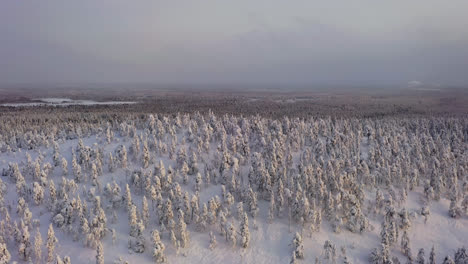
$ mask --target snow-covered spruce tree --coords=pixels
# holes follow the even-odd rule
[[[188,175],[189,169],[188,164],[184,161],[180,169],[180,172],[182,176],[182,180],[183,184],[188,184],[188,179],[189,181]]]
[[[58,240],[55,236],[55,235],[52,224],[50,224],[48,230],[46,243],[47,251],[47,263],[51,263],[53,261],[55,253],[55,247]]]
[[[117,151],[119,159],[120,167],[125,169],[126,168],[127,168],[128,163],[127,152],[126,147],[123,145],[121,145]]]
[[[221,235],[226,237],[226,242],[227,240],[227,220],[225,215],[223,211],[220,211],[219,216],[220,233]]]
[[[100,186],[100,184],[98,180],[98,170],[96,165],[97,164],[93,162],[91,168],[91,177],[92,185],[95,186]],[[99,188],[100,190],[100,187]]]
[[[150,155],[148,146],[147,141],[144,141],[143,144],[143,151],[142,158],[143,168],[148,168],[150,161]]]
[[[33,179],[34,180],[38,181],[40,179],[41,175],[41,166],[39,160],[36,160],[34,164],[34,168]]]
[[[291,258],[290,262],[288,263],[293,264],[297,264],[297,258],[295,252],[293,252]]]
[[[402,210],[399,215],[400,215],[401,221],[400,228],[404,231],[408,231],[411,226],[411,222],[409,218],[408,213],[406,209],[402,209]]]
[[[428,223],[427,222],[430,215],[429,207],[427,206],[423,206],[421,209],[421,214],[424,218],[424,223]]]
[[[49,186],[49,194],[48,205],[47,205],[49,210],[52,211],[55,209],[55,206],[57,202],[57,191],[54,182],[51,180],[50,179]]]
[[[216,237],[212,231],[211,230],[209,234],[210,238],[209,249],[212,250],[214,250],[216,248],[217,244],[217,242]]]
[[[275,217],[276,206],[275,203],[275,197],[273,193],[272,194],[270,198],[270,202],[268,214],[268,222],[270,225],[273,221]]]
[[[449,210],[449,213],[450,217],[455,218],[459,218],[462,214],[460,207],[457,204],[457,203],[456,199],[451,199]]]
[[[336,257],[337,259],[336,252],[336,246],[328,240],[326,241],[325,242],[323,247],[324,251],[325,259],[331,261],[332,263],[336,263]]]
[[[32,213],[29,208],[29,207],[25,206],[27,207],[24,209],[22,220],[23,220],[25,225],[29,227],[32,227]]]
[[[130,209],[128,212],[128,217],[130,229],[130,236],[134,237],[138,237],[139,233],[138,223],[137,214],[137,210],[136,206],[132,204]]]
[[[42,186],[37,182],[34,182],[33,185],[33,198],[36,205],[38,205],[42,204],[44,197],[44,190]]]
[[[380,252],[373,251],[372,255],[371,253],[371,258],[373,263],[386,263],[386,262],[391,260],[390,257],[390,251],[389,246],[390,248],[388,225],[384,222],[382,223],[381,232],[381,237]],[[378,262],[373,262],[376,261]]]
[[[408,235],[406,230],[405,230],[401,239],[401,249],[404,255],[408,258],[409,261],[412,261],[413,259],[412,252],[411,254],[410,241]]]
[[[6,243],[2,242],[0,242],[0,264],[6,264],[10,263],[11,257],[11,256],[7,248],[7,247]]]
[[[76,161],[75,157],[73,157],[72,162],[72,166],[74,178],[75,182],[79,183],[82,181],[83,175],[82,177],[82,172],[81,165]]]
[[[187,230],[187,226],[184,219],[183,214],[182,215],[179,219],[179,221],[177,225],[179,241],[180,241],[180,245],[182,248],[186,248],[188,246],[189,240],[189,233]]]
[[[66,264],[71,264],[71,258],[69,256],[65,256],[63,259],[63,263]]]
[[[18,166],[15,162],[13,169],[14,167],[13,174],[13,180],[16,184],[16,191],[19,197],[24,197],[27,193],[27,185],[25,180],[23,176],[19,170]]]
[[[143,196],[142,203],[142,216],[141,214],[142,220],[145,226],[147,226],[149,222],[150,215],[148,203],[146,197],[147,196]]]
[[[244,214],[243,202],[239,202],[237,205],[236,210],[236,217],[239,221],[240,220],[243,218]]]
[[[61,161],[62,176],[67,176],[68,174],[68,163],[66,159],[64,158],[62,158]]]
[[[233,223],[229,223],[229,225],[227,225],[225,229],[226,231],[226,241],[233,247],[235,247],[237,240],[236,235],[236,231],[234,226]]]
[[[196,153],[194,152],[193,151],[190,157],[189,164],[189,170],[188,174],[190,175],[194,175],[194,174],[198,173],[199,170],[198,165],[198,157]]]
[[[207,203],[203,203],[202,210],[195,220],[196,227],[198,231],[203,232],[204,232],[207,226],[208,220],[208,208],[206,204]]]
[[[109,145],[111,143],[114,136],[114,134],[111,129],[111,125],[110,127],[109,123],[106,129],[106,141]]]
[[[466,192],[465,190],[465,194],[464,198],[461,203],[462,211],[466,214],[468,214],[468,189]],[[467,187],[465,188],[468,188],[468,183],[466,185]]]
[[[135,134],[133,138],[133,140],[130,149],[130,153],[133,160],[137,160],[138,157],[140,153],[140,137]]]
[[[170,232],[170,240],[172,245],[176,251],[176,253],[177,255],[179,251],[180,243],[177,239],[177,238],[173,229],[171,229]]]
[[[190,221],[193,222],[199,215],[199,202],[198,193],[195,193],[192,197],[190,204],[191,209],[190,214]]]
[[[156,263],[162,263],[166,262],[166,256],[164,255],[164,251],[166,248],[162,242],[161,243],[161,238],[159,235],[159,231],[155,229],[156,230],[153,230],[151,239],[153,243],[153,257]]]
[[[195,191],[200,193],[201,189],[203,182],[202,177],[200,173],[197,173],[196,177],[195,178]]]
[[[164,204],[162,213],[160,216],[160,223],[164,223],[167,226],[171,220],[172,222],[174,218],[174,216],[172,204],[172,202],[169,197]]]
[[[136,206],[132,204],[132,207],[129,213],[130,231],[130,237],[128,244],[130,250],[131,248],[134,252],[139,253],[143,253],[145,250],[145,239],[143,235],[143,232],[145,228],[143,221],[137,219]]]
[[[28,261],[30,258],[31,253],[32,249],[31,250],[30,234],[28,228],[28,226],[24,224],[22,220],[21,221],[21,233],[19,238],[19,242],[18,251],[20,259],[24,261]]]
[[[421,248],[418,253],[416,261],[417,264],[425,264],[425,253],[424,248]]]
[[[212,197],[208,202],[208,220],[207,220],[209,225],[213,225],[216,223],[217,219],[217,213],[220,208],[221,204],[218,196],[214,196],[216,197]],[[188,193],[187,196],[188,198]],[[189,203],[188,206],[190,205]]]
[[[111,174],[112,173],[115,171],[115,160],[112,154],[112,152],[109,152],[108,157],[108,170]]]
[[[442,264],[455,264],[454,260],[449,256],[446,256],[443,261]]]
[[[468,255],[465,247],[461,247],[463,248],[460,248],[456,251],[454,256],[454,260],[456,264],[467,264],[468,262]]]
[[[35,263],[39,264],[42,263],[42,245],[43,243],[41,234],[39,228],[37,228],[34,243],[34,251]]]
[[[104,264],[104,251],[103,247],[102,242],[99,241],[97,245],[96,252],[96,264]]]
[[[133,203],[132,202],[132,197],[129,185],[127,183],[126,185],[124,197],[125,202],[126,200],[126,209],[129,213],[132,208]]]
[[[304,252],[303,243],[301,235],[297,232],[296,232],[294,237],[292,241],[293,250],[293,254],[294,254],[296,258],[301,259],[305,258],[304,257]]]
[[[241,223],[240,231],[241,239],[241,245],[243,248],[247,248],[249,246],[250,242],[250,236],[248,218],[247,213],[244,213],[243,216]]]
[[[55,142],[53,143],[54,147],[53,160],[54,166],[57,167],[60,165],[60,156],[58,144]]]
[[[435,250],[434,246],[433,246],[430,253],[429,260],[429,264],[435,264],[436,262],[436,257]]]

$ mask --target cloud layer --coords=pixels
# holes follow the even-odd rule
[[[135,1],[117,0],[90,0],[70,1],[52,0],[30,1],[3,0],[0,9],[0,82],[136,82],[173,83],[254,83],[329,84],[404,84],[412,80],[453,85],[468,85],[468,20],[464,13],[468,8],[468,0],[440,1],[436,0],[392,1],[359,0],[355,1],[284,1],[268,0],[170,1],[148,0]]]

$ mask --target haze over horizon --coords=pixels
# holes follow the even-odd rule
[[[287,84],[371,85],[376,84],[393,86],[425,84],[468,86],[468,19],[465,14],[468,9],[468,1],[460,0],[447,1],[427,0],[405,1],[401,0],[383,1],[363,0],[342,2],[313,0],[288,2],[272,0],[167,1],[151,0],[132,1],[118,0],[101,0],[60,1],[56,0],[29,1],[3,0],[0,9],[0,83],[175,83],[214,84],[220,83]]]

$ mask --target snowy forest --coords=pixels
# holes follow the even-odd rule
[[[165,114],[161,113],[123,113],[110,109],[105,111],[83,111],[71,113],[64,111],[36,112],[30,109],[15,111],[0,116],[0,263],[116,263],[371,263],[468,264],[466,248],[468,241],[468,118],[461,116],[447,116],[319,117],[271,117],[260,115],[219,114],[212,111]]]

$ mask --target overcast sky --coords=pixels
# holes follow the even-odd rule
[[[412,81],[434,84],[468,85],[468,0],[358,0],[350,1],[320,0],[291,1],[279,0],[79,0],[72,1],[57,0],[0,0],[0,83],[42,83],[140,82],[145,83],[253,83],[330,84],[405,84]]]

